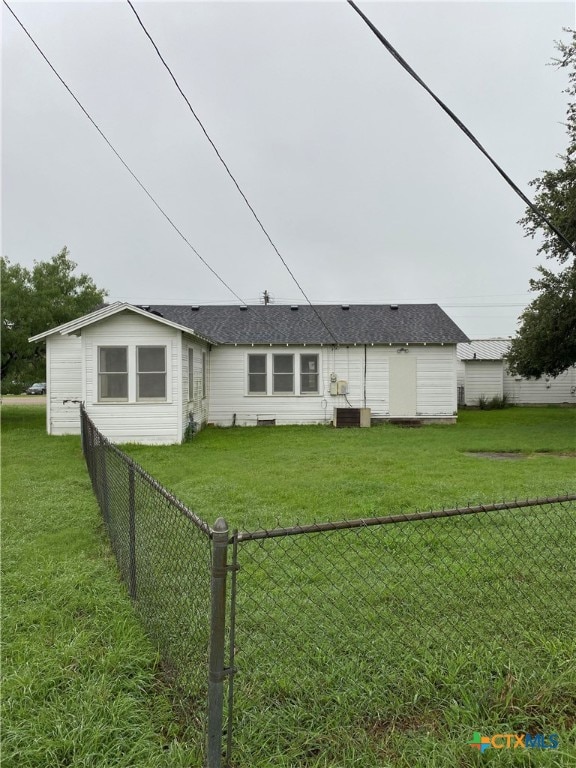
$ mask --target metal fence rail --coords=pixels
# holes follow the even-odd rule
[[[284,765],[357,765],[358,755],[374,756],[374,765],[391,763],[400,733],[417,739],[420,729],[454,728],[463,691],[478,700],[478,712],[508,707],[511,723],[517,708],[512,692],[515,677],[530,678],[535,658],[546,664],[549,647],[576,634],[576,494],[438,511],[262,530],[230,532],[224,519],[209,526],[101,434],[82,408],[82,442],[89,473],[118,565],[136,609],[161,654],[164,673],[187,701],[188,711],[204,736],[202,754],[207,767],[266,765],[270,750],[285,757]],[[516,722],[518,729],[538,728],[537,712],[529,723]],[[574,697],[564,706],[569,713],[576,704]],[[255,723],[260,737],[252,737]]]

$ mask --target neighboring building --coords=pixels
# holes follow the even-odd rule
[[[87,411],[100,430],[113,442],[181,443],[191,422],[196,430],[208,422],[221,426],[241,425],[326,423],[332,421],[334,408],[369,408],[372,419],[413,419],[425,422],[455,422],[457,414],[457,343],[468,339],[438,305],[374,305],[286,306],[275,305],[239,306],[136,306],[118,302],[32,338],[47,340],[47,427],[50,434],[79,433],[78,401],[84,402]]]
[[[557,377],[546,376],[536,379],[527,379],[510,374],[505,363],[506,355],[510,347],[510,339],[502,338],[478,340],[458,344],[457,351],[459,360],[458,373],[458,386],[464,390],[460,403],[469,406],[477,406],[480,398],[506,397],[512,404],[524,405],[576,403],[576,367],[572,367]]]

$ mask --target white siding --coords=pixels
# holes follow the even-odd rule
[[[503,393],[503,370],[502,361],[474,360],[465,361],[465,404],[468,406],[477,406],[480,397],[485,397],[489,399],[496,397],[502,397]]]
[[[231,426],[236,415],[236,425],[256,425],[259,418],[276,419],[277,424],[317,423],[332,419],[332,403],[328,404],[327,385],[327,367],[329,362],[320,347],[310,347],[262,346],[258,347],[244,346],[223,346],[213,348],[210,353],[210,407],[209,422],[224,426]],[[268,376],[271,381],[272,354],[285,354],[316,353],[320,355],[319,395],[250,395],[247,391],[247,361],[249,353],[268,355]],[[336,401],[345,398],[331,398]]]
[[[152,444],[167,444],[179,442],[183,439],[182,411],[181,406],[182,397],[181,332],[141,316],[126,312],[114,316],[85,328],[82,332],[82,352],[86,375],[85,403],[87,411],[98,428],[114,443],[133,442]],[[137,346],[167,346],[167,401],[135,401],[135,362]],[[98,402],[98,350],[99,346],[127,346],[129,350],[129,383],[130,393],[129,402]]]
[[[513,403],[520,405],[559,404],[567,403],[576,404],[576,368],[572,368],[555,378],[551,377],[544,377],[532,380],[512,376],[506,369],[502,360],[467,360],[462,363],[465,369],[465,403],[469,406],[477,406],[479,397],[483,395],[488,398],[505,395]]]
[[[215,347],[211,353],[210,422],[221,426],[240,425],[256,425],[259,419],[275,419],[277,424],[326,423],[332,419],[334,407],[369,407],[373,418],[389,418],[389,374],[391,358],[399,353],[396,346],[366,346],[362,345],[342,347],[290,346],[262,346]],[[407,354],[414,355],[417,362],[417,405],[412,417],[452,419],[457,409],[456,368],[455,345],[436,346],[411,345]],[[286,353],[295,355],[317,353],[320,357],[319,393],[315,395],[250,395],[247,391],[247,358],[250,353],[268,355],[268,376],[270,381],[273,354]],[[330,379],[332,374],[340,381],[348,382],[348,395],[330,395]]]
[[[545,377],[533,380],[525,379],[517,379],[506,371],[504,373],[504,393],[510,398],[511,402],[518,404],[558,404],[567,403],[576,404],[576,368],[572,367],[555,378]]]
[[[458,387],[465,387],[465,373],[466,369],[465,364],[461,359],[457,359],[457,383]]]
[[[65,401],[83,401],[81,343],[81,338],[74,336],[65,336],[55,335],[47,338],[47,430],[50,435],[80,434],[79,404]]]
[[[442,346],[429,346],[416,348],[417,360],[417,416],[428,418],[451,418],[457,413],[457,364],[456,349],[454,345],[446,345]]]
[[[366,407],[371,409],[372,418],[381,419],[389,414],[389,383],[390,347],[376,347],[368,346],[366,352]],[[364,402],[359,402],[358,406],[364,406]]]

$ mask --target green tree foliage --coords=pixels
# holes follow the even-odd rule
[[[574,262],[558,274],[540,267],[541,279],[531,282],[539,291],[539,295],[526,309],[521,316],[522,324],[517,336],[512,342],[511,348],[508,358],[508,364],[513,373],[529,378],[537,378],[543,375],[557,376],[572,365],[576,364],[576,265]]]
[[[569,84],[565,91],[570,97],[567,112],[568,147],[565,155],[559,156],[563,164],[559,169],[545,172],[530,183],[536,189],[535,204],[554,224],[572,244],[572,249],[552,232],[530,207],[520,221],[528,237],[541,236],[541,242],[537,252],[550,259],[555,259],[564,267],[556,273],[542,266],[537,267],[541,277],[530,281],[531,290],[538,292],[538,296],[520,316],[521,327],[512,342],[508,363],[512,372],[530,378],[546,375],[555,376],[576,363],[576,260],[574,256],[576,241],[576,30],[565,30],[571,33],[570,43],[557,42],[558,57],[552,61],[556,67],[568,70]]]
[[[91,312],[102,304],[108,292],[97,288],[91,277],[85,274],[74,274],[77,265],[69,259],[69,250],[65,247],[48,262],[36,262],[30,271],[18,264],[13,264],[5,257],[0,258],[2,307],[1,312],[2,344],[1,359],[1,378],[4,392],[7,388],[7,383],[15,382],[19,385],[35,380],[45,380],[45,342],[29,343],[27,338]]]

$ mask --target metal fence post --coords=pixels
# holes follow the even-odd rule
[[[129,492],[129,593],[132,600],[136,600],[136,521],[135,517],[136,513],[135,494],[135,476],[134,467],[131,463],[128,468]]]
[[[87,451],[86,446],[87,442],[86,435],[86,425],[84,415],[84,410],[81,404],[79,409],[80,419],[80,424],[81,442],[83,455],[86,460],[87,455]]]
[[[211,598],[211,612],[209,666],[208,701],[207,768],[221,768],[222,756],[223,695],[223,683],[226,676],[224,665],[226,605],[227,553],[229,532],[227,523],[223,518],[219,518],[214,525],[212,537]]]

